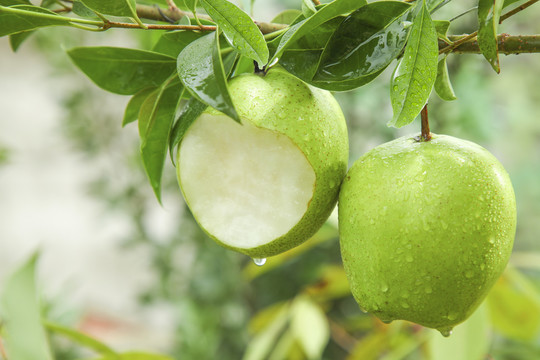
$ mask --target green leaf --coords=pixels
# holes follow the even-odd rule
[[[366,76],[377,72],[387,67],[401,52],[405,45],[409,29],[406,26],[407,22],[410,26],[411,14],[406,11],[412,8],[408,4],[396,1],[379,1],[363,6],[348,16],[338,27],[328,42],[323,52],[314,80],[325,81],[344,81]]]
[[[181,142],[185,134],[188,129],[192,124],[203,112],[208,106],[195,98],[191,98],[182,109],[182,111],[179,115],[174,125],[169,138],[169,150],[171,159],[174,165],[175,163],[175,153],[177,145]]]
[[[307,18],[311,16],[317,12],[317,10],[312,0],[303,0],[302,3],[302,14]]]
[[[139,115],[139,133],[141,140],[141,155],[146,173],[157,198],[161,203],[161,180],[168,147],[168,141],[175,114],[182,91],[178,78],[175,76],[166,82],[146,98],[141,107]]]
[[[450,25],[450,21],[444,20],[434,20],[433,23],[435,27],[438,37],[444,40],[448,43],[451,43],[451,40],[447,38],[447,33]]]
[[[183,0],[187,8],[193,13],[197,12],[196,11],[196,7],[197,7],[198,0]]]
[[[477,38],[479,47],[481,52],[491,65],[494,70],[499,74],[500,70],[498,51],[498,46],[497,33],[499,21],[504,0],[479,0],[478,5],[478,20],[479,26]]]
[[[0,37],[7,35],[14,34],[42,27],[60,25],[69,25],[70,21],[47,9],[35,6],[25,5],[15,5],[17,6],[6,7],[0,6]]]
[[[298,10],[294,9],[289,9],[283,11],[274,17],[271,21],[272,23],[279,24],[291,24],[298,16],[302,14],[302,12]]]
[[[481,305],[469,319],[462,324],[455,327],[450,337],[444,338],[438,331],[432,331],[432,335],[428,343],[432,359],[443,360],[465,359],[470,360],[484,360],[490,348],[491,340],[490,326],[485,305]]]
[[[511,5],[517,2],[522,1],[526,1],[524,0],[505,0],[504,3],[503,8],[507,8],[506,7]]]
[[[434,86],[436,92],[442,100],[449,101],[456,100],[457,98],[454,91],[449,77],[447,64],[446,61],[446,56],[439,61],[437,71],[437,75]]]
[[[431,13],[438,8],[441,7],[447,3],[451,1],[452,0],[426,0],[426,5],[429,12]]]
[[[228,91],[225,72],[219,54],[219,50],[218,31],[204,36],[186,46],[178,56],[177,66],[178,74],[182,82],[192,95],[202,102],[226,114],[235,120],[240,122]]]
[[[126,17],[138,18],[136,11],[136,4],[135,0],[81,0],[87,7],[97,12],[102,14],[115,16]]]
[[[276,342],[279,335],[286,325],[290,315],[290,308],[287,302],[280,305],[276,314],[272,318],[269,324],[265,327],[249,342],[244,355],[243,360],[262,360],[266,359]]]
[[[172,56],[176,58],[181,51],[188,45],[192,42],[205,35],[203,34],[205,33],[181,30],[179,31],[164,32],[162,35],[153,47],[153,51],[161,53]]]
[[[289,45],[282,55],[279,62],[287,71],[306,82],[314,86],[331,91],[346,91],[354,89],[364,85],[368,83],[378,76],[384,69],[371,75],[343,81],[317,81],[313,80],[314,75],[318,67],[321,55],[326,44],[338,25],[343,21],[343,17],[336,17],[318,26],[318,27]],[[279,43],[280,39],[278,38],[269,43],[269,48],[274,51]]]
[[[82,1],[83,0],[74,0],[73,3],[72,9],[73,13],[82,17],[93,18],[93,17],[97,17],[96,13],[91,9],[86,6]]]
[[[0,307],[4,324],[5,333],[4,337],[7,352],[11,360],[36,360],[34,359],[52,360],[51,350],[44,330],[41,321],[41,312],[35,278],[37,255],[34,255],[21,267],[7,279],[0,300]]]
[[[388,124],[390,126],[401,127],[412,122],[426,103],[433,88],[437,74],[438,44],[437,34],[427,8],[424,1],[419,5],[419,11],[414,20],[403,57],[398,64],[391,79],[391,99],[394,117]]]
[[[259,29],[248,15],[235,5],[225,0],[201,0],[201,3],[208,14],[217,24],[223,32],[226,38],[233,48],[241,54],[255,60],[261,68],[268,63],[269,54],[265,39]]]
[[[132,95],[145,88],[154,86],[158,86],[174,72],[175,66],[175,59],[169,56],[153,52],[133,49],[110,47],[80,47],[69,50],[68,54],[77,67],[78,67],[97,85],[105,90],[115,93],[125,95]]]
[[[137,120],[139,115],[140,109],[143,103],[146,99],[152,92],[156,90],[154,87],[149,87],[151,88],[142,89],[131,98],[126,107],[122,123],[122,127],[128,124]]]
[[[166,355],[148,353],[144,352],[128,352],[120,354],[106,356],[93,360],[176,360]]]
[[[292,332],[301,345],[308,359],[320,359],[323,351],[330,338],[330,331],[328,321],[325,314],[318,305],[305,296],[299,296],[294,302],[291,311],[291,328]]]
[[[367,0],[336,0],[321,8],[312,16],[304,20],[299,22],[292,26],[281,36],[279,44],[269,63],[273,63],[277,58],[280,58],[284,50],[291,44],[305,35],[309,33],[327,21],[340,15],[348,13],[357,9],[367,4]]]
[[[540,329],[540,291],[534,283],[514,268],[508,267],[503,275],[497,282],[487,297],[487,303],[491,320],[494,328],[508,338],[524,341],[530,341],[536,338]]]
[[[28,39],[35,31],[32,30],[9,35],[10,46],[13,51],[16,52],[24,41]]]
[[[30,1],[28,0],[0,0],[0,5],[4,6],[21,5],[25,4],[26,5],[31,5]]]
[[[68,328],[62,325],[50,322],[46,322],[45,325],[48,331],[61,335],[69,339],[73,342],[85,348],[90,349],[100,354],[117,356],[116,352],[108,346],[97,340],[85,334],[70,328]]]

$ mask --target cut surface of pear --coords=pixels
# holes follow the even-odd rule
[[[182,170],[180,176],[186,199],[202,227],[221,241],[234,247],[245,248],[257,247],[286,234],[304,215],[313,196],[315,184],[315,172],[306,157],[294,143],[286,136],[271,130],[259,128],[248,122],[241,125],[224,115],[203,114],[191,128],[182,143],[180,150],[182,154],[179,165]]]
[[[219,244],[255,258],[264,258],[281,253],[301,244],[315,234],[328,218],[337,203],[339,188],[348,167],[348,139],[346,123],[341,108],[330,92],[310,86],[279,68],[272,68],[265,74],[246,74],[235,77],[229,82],[229,92],[242,124],[217,111],[209,108],[189,126],[178,147],[177,176],[186,202],[197,222],[206,233]]]

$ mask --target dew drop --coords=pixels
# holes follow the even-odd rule
[[[444,329],[438,329],[442,336],[447,337],[448,337],[452,334],[452,330],[451,328],[448,328]]]
[[[441,222],[442,228],[446,230],[447,228],[448,230],[448,224],[443,220],[441,220]]]
[[[388,285],[385,283],[384,282],[381,286],[381,290],[384,294],[385,293],[388,291]]]
[[[450,320],[452,321],[457,319],[457,314],[455,313],[449,313],[447,317],[449,321]]]
[[[259,266],[263,266],[266,262],[266,258],[253,258],[253,263],[254,261],[255,265]]]
[[[404,302],[401,302],[401,306],[406,309],[410,308],[410,305],[406,302],[402,301]]]

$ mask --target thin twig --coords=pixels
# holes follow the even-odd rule
[[[211,26],[201,25],[203,26],[195,25],[180,25],[150,24],[146,24],[146,28],[154,30],[178,30],[211,31],[215,31],[217,27],[215,26]],[[104,24],[103,29],[116,28],[142,28],[139,24],[132,23],[114,22],[110,21]]]
[[[501,23],[508,18],[523,10],[537,2],[539,1],[537,0],[530,0],[505,14],[500,17],[500,19],[499,23]]]
[[[431,140],[431,135],[429,125],[427,104],[426,104],[421,111],[421,137],[420,141],[422,141],[426,142]]]
[[[478,6],[475,6],[471,8],[456,16],[450,19],[449,22],[452,22],[461,17],[473,11],[478,9]]]

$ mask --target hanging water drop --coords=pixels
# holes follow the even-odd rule
[[[452,333],[452,328],[446,328],[444,329],[438,329],[442,336],[447,337],[449,337]]]
[[[259,266],[263,266],[266,262],[266,258],[253,258],[253,263],[254,261],[255,265]]]

